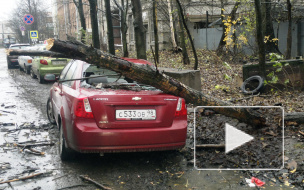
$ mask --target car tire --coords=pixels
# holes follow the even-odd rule
[[[37,75],[38,81],[40,84],[44,84],[45,82],[43,78],[40,74]]]
[[[10,61],[8,59],[7,61],[7,65],[8,69],[12,69],[13,68]]]
[[[30,71],[31,78],[32,77],[34,79],[37,77],[34,72],[32,68]]]
[[[27,68],[25,64],[24,67],[26,69],[24,69],[26,73],[26,74],[30,74],[30,68],[28,66]]]
[[[59,139],[59,154],[62,161],[68,161],[74,159],[75,153],[73,150],[68,147],[67,148],[66,142],[63,131],[62,122],[62,120],[60,123],[59,136],[60,134]]]
[[[56,124],[56,121],[54,115],[53,108],[50,96],[47,101],[47,114],[48,120],[49,120],[51,124]]]
[[[23,71],[23,69],[19,64],[19,70],[22,71]]]
[[[241,91],[245,94],[256,94],[261,91],[264,85],[264,80],[261,76],[255,75],[256,76],[252,76],[246,79],[243,83],[241,87]],[[258,83],[258,84],[254,89],[247,91],[247,86],[251,83],[255,81],[259,82]]]

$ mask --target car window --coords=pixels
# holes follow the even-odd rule
[[[71,67],[72,63],[73,62],[75,61],[70,61],[62,71],[60,75],[59,80],[63,80],[69,68]]]
[[[154,87],[147,85],[141,84],[116,72],[99,66],[87,64],[85,64],[83,68],[83,72],[82,76],[86,79],[81,81],[81,87],[92,88],[102,89],[105,88],[118,89],[133,90],[137,91],[144,90],[159,90]]]
[[[62,79],[64,80],[68,80],[72,79],[76,70],[78,64],[74,61],[70,63],[72,64],[71,65],[66,74],[64,78]],[[71,86],[72,85],[74,81],[67,81],[65,82],[61,83],[68,86]]]

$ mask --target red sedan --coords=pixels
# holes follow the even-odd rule
[[[47,103],[47,111],[50,122],[57,125],[60,130],[60,142],[59,151],[62,160],[68,160],[75,151],[83,153],[128,152],[137,151],[152,151],[178,149],[184,147],[186,139],[187,127],[187,111],[184,99],[171,95],[165,94],[161,91],[151,86],[140,84],[113,71],[78,60],[71,60],[63,70],[58,81],[54,83],[50,91],[50,96]],[[128,60],[138,64],[151,64],[143,60],[125,58]]]

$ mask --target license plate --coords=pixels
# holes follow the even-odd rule
[[[116,110],[116,120],[155,120],[156,118],[156,110],[154,109],[147,109],[145,110]]]
[[[52,61],[52,64],[55,65],[64,65],[68,62],[64,60],[62,61],[56,60],[58,61]]]

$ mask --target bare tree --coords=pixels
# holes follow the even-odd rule
[[[111,9],[110,0],[104,0],[105,4],[106,15],[107,25],[108,44],[108,49],[109,53],[113,54],[114,56],[115,54],[114,40],[113,27],[112,20]]]
[[[186,65],[190,64],[190,62],[187,50],[185,39],[184,28],[182,20],[182,12],[181,12],[182,10],[178,7],[179,22],[180,30],[180,34],[179,32],[180,38],[180,45],[182,49],[183,60],[183,64]]]
[[[173,49],[177,49],[177,45],[175,39],[175,34],[174,30],[173,17],[172,13],[171,0],[168,0],[168,10],[169,14],[170,26],[171,38]]]
[[[290,59],[291,58],[291,54],[292,40],[292,21],[291,12],[292,6],[290,0],[287,0],[288,17],[288,29],[287,40],[287,44],[286,59]]]
[[[128,4],[129,6],[128,0],[126,0],[126,5],[124,0],[121,0],[121,5],[118,4],[116,0],[114,0],[114,2],[119,9],[120,11],[121,29],[122,38],[123,50],[123,57],[129,57],[128,47],[127,42],[127,34],[128,26],[126,20],[127,13],[128,9]]]
[[[176,0],[177,3],[180,10],[181,10],[180,12],[184,27],[186,29],[188,36],[189,39],[191,44],[195,60],[194,69],[195,70],[199,69],[198,68],[198,60],[197,56],[196,51],[192,37],[188,28],[186,22],[184,18],[183,10],[181,4],[179,0]]]
[[[94,48],[99,49],[100,49],[100,45],[98,25],[97,12],[97,0],[87,0],[89,1],[90,9],[90,14],[92,30],[92,43]]]
[[[265,72],[266,67],[265,62],[265,51],[264,38],[262,30],[262,17],[261,13],[260,0],[254,0],[256,16],[256,36],[258,47],[259,66],[259,73],[264,79],[266,76]]]
[[[16,39],[21,42],[31,42],[30,39],[26,39],[28,35],[22,36],[22,32],[20,30],[20,26],[25,26],[26,30],[25,32],[27,32],[31,30],[38,30],[39,32],[39,39],[46,39],[54,36],[53,35],[53,34],[47,24],[48,24],[48,16],[45,11],[46,9],[46,5],[40,0],[27,0],[25,1],[19,1],[19,2],[16,7],[13,11],[8,22],[8,26],[16,35]],[[22,19],[26,14],[30,14],[34,17],[34,21],[33,24],[29,25],[25,25],[22,20]]]
[[[222,34],[219,45],[218,44],[217,52],[220,54],[224,53],[223,52],[223,50],[226,44],[226,41],[224,41],[225,37],[226,27],[224,23],[222,25]],[[233,19],[234,21],[236,13],[240,4],[240,1],[236,1],[232,10],[229,16],[230,16],[232,21]],[[224,4],[223,0],[221,2],[221,17],[222,21],[225,19],[224,14]]]
[[[157,13],[157,6],[158,0],[153,0],[153,23],[154,29],[153,27],[154,33],[154,40],[155,54],[156,62],[159,63],[159,50],[158,33],[158,25],[157,18],[158,20]]]
[[[137,58],[142,59],[147,59],[146,52],[146,47],[145,30],[143,25],[142,14],[142,8],[140,0],[131,0],[132,4],[132,10],[134,18],[134,22],[133,22],[135,34],[135,42],[136,46]]]
[[[264,6],[264,10],[265,14],[264,13],[265,19],[265,36],[269,36],[270,41],[269,39],[265,44],[265,46],[266,52],[270,53],[271,52],[276,53],[280,53],[281,54],[278,48],[278,46],[277,42],[272,40],[273,38],[274,40],[275,36],[274,32],[272,19],[271,12],[272,11],[271,0],[265,0]]]
[[[86,42],[85,38],[86,30],[86,20],[84,15],[83,4],[82,0],[78,0],[78,2],[75,0],[73,0],[74,3],[77,8],[79,15],[82,31],[81,32],[81,42],[84,43]]]

